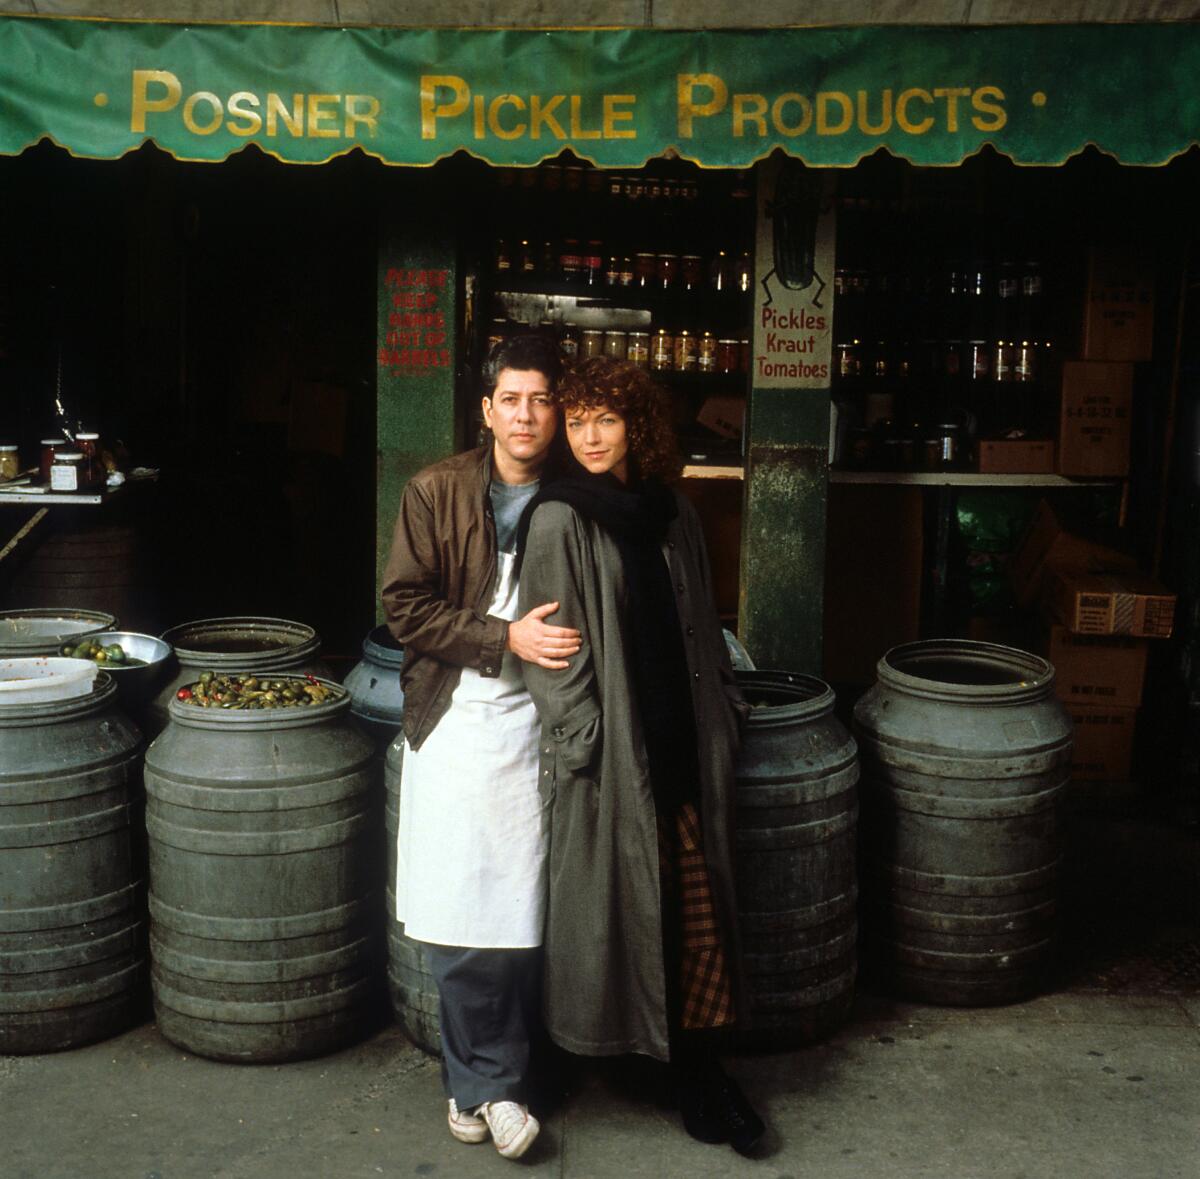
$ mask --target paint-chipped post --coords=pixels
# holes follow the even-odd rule
[[[758,194],[752,383],[748,419],[740,584],[739,625],[742,640],[759,666],[821,674],[832,340],[834,236],[833,176],[806,168],[798,159],[777,155],[757,167]]]

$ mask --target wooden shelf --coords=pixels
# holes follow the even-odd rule
[[[742,466],[706,464],[690,464],[683,466],[682,477],[688,479],[725,479],[740,480],[744,478],[744,470]]]
[[[1123,481],[1117,478],[1100,478],[1080,479],[1054,474],[991,474],[961,471],[931,472],[907,471],[869,471],[830,469],[829,478],[831,483],[846,484],[885,484],[911,486],[1014,487],[1104,487],[1120,485]]]

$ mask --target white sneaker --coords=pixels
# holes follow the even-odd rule
[[[481,1143],[487,1139],[489,1134],[487,1123],[477,1113],[460,1111],[454,1098],[449,1098],[448,1123],[451,1134],[457,1141],[473,1144]]]
[[[529,1113],[527,1106],[512,1101],[486,1102],[478,1108],[486,1123],[498,1152],[505,1158],[514,1159],[522,1156],[538,1135],[540,1128],[539,1121]]]

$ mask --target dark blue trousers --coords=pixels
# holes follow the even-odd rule
[[[460,1110],[471,1110],[483,1102],[509,1100],[527,1103],[531,1044],[540,1031],[541,948],[519,949],[465,948],[424,943],[425,957],[438,989],[443,1057],[442,1074],[446,1095],[454,1098]]]

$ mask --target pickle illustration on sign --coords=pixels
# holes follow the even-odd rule
[[[773,266],[761,279],[768,307],[773,300],[769,283],[773,276],[789,291],[805,291],[816,281],[818,288],[810,300],[813,307],[823,307],[821,300],[826,284],[816,269],[816,243],[818,219],[821,213],[822,185],[818,177],[811,174],[801,160],[785,156],[779,163],[775,176],[774,197],[766,202],[765,213],[772,220]]]

